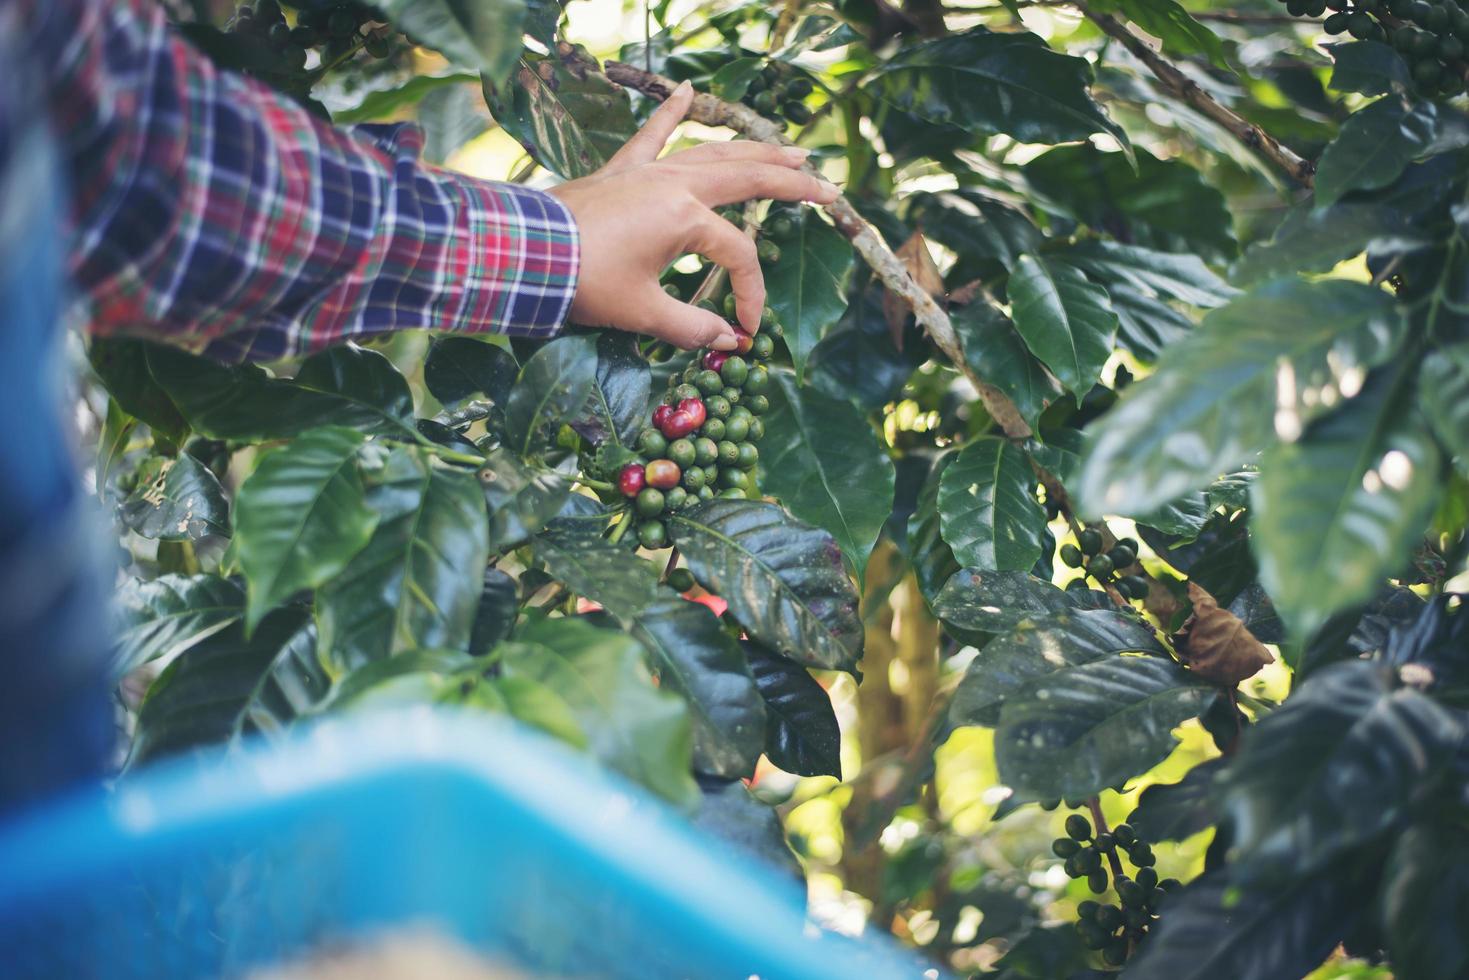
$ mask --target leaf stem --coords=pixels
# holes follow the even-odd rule
[[[478,467],[484,465],[486,461],[484,457],[457,451],[427,440],[422,440],[419,444],[445,461],[461,463]]]
[[[605,491],[612,491],[616,489],[610,482],[598,480],[581,475],[577,476],[577,482],[582,485],[594,490]]]
[[[635,515],[631,509],[626,509],[615,528],[609,540],[614,544],[619,543],[633,524],[635,519]]]

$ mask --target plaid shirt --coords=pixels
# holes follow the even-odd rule
[[[546,336],[555,332],[567,315],[580,263],[576,225],[566,207],[544,192],[439,171],[418,161],[423,136],[411,125],[367,126],[346,134],[259,83],[221,70],[169,31],[162,12],[148,0],[0,0],[0,51],[20,52],[23,62],[0,67],[0,127],[0,187],[26,99],[14,96],[28,84],[38,91],[71,187],[71,269],[95,334],[131,334],[179,344],[228,360],[269,359],[312,351],[340,341],[411,328]]]

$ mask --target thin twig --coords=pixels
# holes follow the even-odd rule
[[[986,410],[1009,438],[1022,439],[1030,437],[1032,431],[1013,403],[1002,391],[981,379],[968,362],[950,319],[936,301],[914,281],[900,260],[844,196],[840,196],[824,210],[887,289],[911,307],[919,324],[959,371],[973,383]],[[755,140],[782,145],[794,145],[785,137],[782,127],[764,118],[746,106],[730,103],[704,93],[697,93],[690,108],[689,118],[704,125],[729,127]],[[662,101],[670,95],[677,84],[668,78],[620,62],[608,61],[604,69],[609,80]],[[802,169],[814,176],[821,176],[809,163]]]
[[[1253,150],[1302,186],[1312,187],[1314,178],[1314,165],[1286,147],[1262,129],[1221,104],[1112,16],[1092,8],[1086,0],[1070,0],[1071,4],[1107,34],[1118,41],[1141,62],[1177,97],[1226,129],[1245,146]]]

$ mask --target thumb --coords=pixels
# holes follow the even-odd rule
[[[692,349],[706,346],[718,350],[733,350],[737,345],[737,339],[732,326],[718,314],[675,300],[660,289],[650,296],[650,320],[652,324],[645,332],[684,349]]]

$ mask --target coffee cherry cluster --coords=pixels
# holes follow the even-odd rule
[[[1110,885],[1115,888],[1119,904],[1106,904],[1088,900],[1079,903],[1077,928],[1087,948],[1100,952],[1105,964],[1116,967],[1122,966],[1152,927],[1166,894],[1182,887],[1177,879],[1160,880],[1154,866],[1156,859],[1149,844],[1139,839],[1129,824],[1120,824],[1111,831],[1094,834],[1092,824],[1084,815],[1072,814],[1065,822],[1066,835],[1053,841],[1053,852],[1064,859],[1066,873],[1073,878],[1085,878],[1092,893],[1102,895]],[[1115,857],[1119,868],[1123,854],[1136,870],[1132,877],[1117,874],[1112,862]]]
[[[743,498],[755,496],[754,471],[759,458],[756,443],[765,435],[761,418],[768,410],[769,371],[765,363],[773,354],[774,342],[768,331],[752,336],[736,328],[739,344],[735,352],[702,350],[681,374],[670,377],[670,388],[638,439],[639,460],[623,466],[618,475],[618,490],[631,501],[638,519],[636,540],[643,548],[658,549],[667,546],[667,532],[663,517],[698,502],[716,497]]]
[[[1102,533],[1094,528],[1085,528],[1078,535],[1076,544],[1065,544],[1058,551],[1063,562],[1070,567],[1084,569],[1084,576],[1074,581],[1084,586],[1084,580],[1088,575],[1102,585],[1112,584],[1125,599],[1142,599],[1148,594],[1148,582],[1145,577],[1135,574],[1125,574],[1125,570],[1136,564],[1138,544],[1133,538],[1122,538],[1108,552],[1102,553],[1103,538]]]
[[[280,61],[280,71],[299,72],[305,69],[309,49],[319,49],[321,63],[326,64],[336,61],[360,46],[375,58],[386,58],[392,53],[392,37],[386,28],[375,29],[363,36],[364,26],[376,20],[376,15],[367,4],[346,0],[295,4],[300,8],[294,26],[288,22],[277,0],[255,0],[254,4],[244,4],[237,9],[229,25],[230,33],[262,40]]]
[[[812,119],[812,110],[802,101],[814,91],[812,81],[786,62],[771,60],[764,65],[761,71],[750,83],[742,100],[748,106],[772,121],[779,122],[782,115],[792,124],[803,125]]]
[[[1330,10],[1323,23],[1323,29],[1330,35],[1348,34],[1359,40],[1388,41],[1409,61],[1415,83],[1426,96],[1452,97],[1464,93],[1469,63],[1465,57],[1469,44],[1469,10],[1455,0],[1284,0],[1288,13],[1298,17],[1318,17]]]

